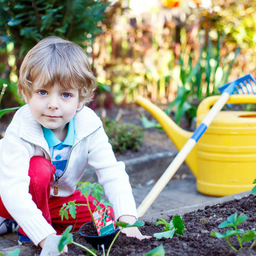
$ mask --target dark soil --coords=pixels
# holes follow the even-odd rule
[[[256,205],[256,197],[251,195],[238,200],[233,200],[225,203],[212,206],[207,206],[203,209],[187,213],[182,216],[186,229],[184,232],[184,236],[175,235],[172,239],[161,239],[159,240],[154,237],[148,240],[140,240],[133,238],[129,238],[122,234],[119,235],[111,250],[110,255],[119,256],[143,256],[151,250],[161,245],[164,247],[165,255],[178,256],[233,256],[237,255],[242,256],[256,255],[256,248],[250,249],[251,242],[243,242],[243,249],[239,249],[239,244],[234,236],[230,240],[232,244],[238,251],[236,252],[229,247],[226,241],[210,236],[211,231],[217,231],[223,233],[227,229],[219,229],[218,226],[221,222],[225,221],[227,217],[236,212],[240,215],[246,215],[249,217],[246,221],[239,225],[239,228],[243,230],[255,230],[256,216],[255,217]],[[139,230],[144,234],[153,236],[154,233],[162,231],[162,225],[156,226],[156,222],[145,222],[145,225]],[[73,245],[69,245],[69,251],[66,255],[73,256],[86,255],[84,250],[77,246]],[[77,231],[73,236],[74,241],[84,245],[90,248],[94,248],[86,242],[84,238],[80,236]],[[38,251],[38,248],[34,247],[33,246],[31,255]],[[171,221],[173,216],[169,216],[167,221]],[[103,255],[102,251],[98,251],[97,255]],[[21,256],[25,256],[25,254],[21,254]]]

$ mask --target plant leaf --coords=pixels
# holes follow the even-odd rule
[[[233,227],[234,227],[234,224],[229,222],[230,221],[225,221],[221,223],[217,226],[220,228]]]
[[[21,107],[12,107],[14,108],[10,108],[2,109],[0,111],[0,118],[5,114],[12,111],[19,109]]]
[[[140,221],[136,221],[134,224],[130,224],[123,222],[118,221],[114,223],[117,225],[115,226],[119,226],[123,228],[134,227],[140,227],[144,226],[145,223]]]
[[[227,237],[243,234],[245,232],[242,230],[228,230],[222,235],[226,235],[224,236]]]
[[[67,227],[63,233],[59,243],[58,248],[59,252],[63,252],[61,251],[63,250],[65,245],[71,244],[73,240],[73,236],[70,232],[72,228],[71,224],[70,226]]]
[[[250,241],[254,239],[256,235],[256,231],[252,230],[249,230],[245,232],[241,237],[241,241],[244,242]]]
[[[241,223],[245,221],[248,217],[247,215],[240,215],[242,216],[238,216],[236,220],[236,226],[237,226]]]
[[[152,235],[158,239],[165,238],[172,238],[175,233],[175,229],[167,231],[164,232],[154,233],[154,235]]]
[[[219,239],[224,238],[226,237],[222,234],[218,232],[211,232],[210,236],[211,235],[212,237],[221,238]]]
[[[228,217],[227,216],[227,221],[235,225],[236,223],[237,216],[237,212],[235,212],[235,213],[231,215]]]
[[[149,120],[148,120],[146,116],[142,116],[141,119],[142,126],[146,129],[153,128],[162,129],[161,125],[158,123],[153,122]]]
[[[165,255],[165,251],[163,247],[163,245],[161,245],[157,247],[146,253],[145,256],[163,256]]]
[[[175,233],[181,235],[183,235],[183,231],[185,230],[185,226],[182,219],[179,215],[175,215],[172,220],[173,225],[175,229]]]
[[[256,186],[254,186],[251,192],[254,196],[256,193]]]
[[[20,254],[20,249],[18,248],[13,251],[9,252],[8,251],[8,256],[19,256]],[[0,255],[2,255],[1,253]]]

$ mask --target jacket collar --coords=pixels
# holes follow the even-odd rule
[[[33,144],[35,144],[43,148],[48,150],[48,145],[44,137],[43,131],[40,124],[34,119],[31,113],[30,109],[29,104],[24,105],[21,109],[17,111],[20,112],[21,116],[20,121],[20,129],[19,134],[21,138]],[[75,115],[74,121],[75,131],[75,143],[83,138],[88,136],[102,126],[102,123],[99,117],[94,113],[96,112],[85,106]]]

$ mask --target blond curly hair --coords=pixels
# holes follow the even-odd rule
[[[57,37],[48,37],[43,39],[30,50],[26,55],[23,61],[19,72],[18,91],[21,96],[23,92],[26,97],[30,98],[32,94],[32,89],[33,83],[44,85],[54,85],[55,83],[64,88],[78,89],[80,102],[88,103],[92,100],[96,86],[96,79],[91,70],[89,61],[85,52],[81,47],[70,41]]]

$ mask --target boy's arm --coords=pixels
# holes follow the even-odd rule
[[[123,162],[117,162],[112,147],[108,141],[108,138],[102,127],[94,133],[91,137],[90,135],[88,160],[88,164],[94,168],[98,177],[98,182],[103,188],[107,198],[113,205],[116,220],[123,215],[129,215],[137,217],[137,213],[135,201],[132,193],[132,189],[129,181],[129,177],[125,170],[125,166]]]
[[[28,193],[30,181],[28,173],[30,159],[34,152],[34,147],[21,139],[17,133],[16,127],[11,127],[5,134],[5,138],[1,141],[0,150],[0,178],[1,198],[7,210],[18,223],[31,240],[37,245],[44,238],[55,232],[53,228],[42,215],[42,212],[37,207],[32,198],[30,193]]]

